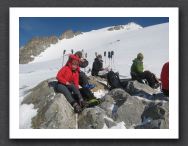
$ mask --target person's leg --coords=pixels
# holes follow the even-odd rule
[[[96,86],[94,84],[90,84],[87,77],[85,73],[81,71],[79,75],[79,83],[82,87],[83,88],[92,89]]]
[[[89,89],[85,88],[81,88],[80,91],[81,94],[85,101],[86,100],[87,101],[92,99],[96,99],[96,97],[94,95]]]
[[[57,91],[63,94],[64,94],[64,95],[70,104],[72,104],[76,101],[72,98],[72,96],[70,92],[65,85],[58,83],[57,87]]]
[[[81,93],[80,93],[79,89],[77,89],[75,85],[71,84],[73,85],[68,85],[66,86],[69,90],[70,91],[77,97],[73,97],[77,99],[82,99]]]
[[[79,78],[79,83],[82,87],[87,85],[88,84],[89,84],[86,74],[82,71],[80,71]]]
[[[145,75],[144,71],[143,73],[137,73],[136,76],[135,76],[137,81],[141,83],[144,83]]]
[[[58,93],[59,91],[60,93],[64,94],[65,97],[72,106],[73,106],[75,114],[76,113],[80,113],[82,110],[80,106],[76,101],[73,97],[72,99],[72,96],[70,92],[66,86],[59,83],[57,86]]]

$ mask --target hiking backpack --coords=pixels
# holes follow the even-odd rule
[[[109,85],[111,89],[118,88],[122,88],[122,86],[119,78],[119,74],[117,73],[112,72],[114,71],[110,71],[109,73],[108,71],[107,78],[108,85]]]
[[[145,71],[146,80],[147,80],[150,87],[154,88],[158,88],[160,85],[160,84],[156,76],[154,75],[156,74],[154,74],[149,71]]]

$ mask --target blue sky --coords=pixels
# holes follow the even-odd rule
[[[119,25],[126,24],[130,22],[134,22],[144,27],[163,23],[170,22],[169,21],[168,17],[20,17],[19,20],[19,32],[20,34],[19,39],[20,47],[24,45],[31,39],[34,37],[39,36],[48,36],[55,35],[59,37],[65,30],[70,29],[74,31],[79,31],[86,32],[94,29],[98,29],[114,25]]]

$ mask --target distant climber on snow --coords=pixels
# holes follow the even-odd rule
[[[159,87],[159,83],[155,75],[149,71],[144,71],[143,61],[144,57],[142,53],[138,53],[137,56],[138,57],[134,59],[131,67],[131,74],[130,72],[132,79],[132,80],[136,80],[142,83],[144,83],[144,81],[145,79],[147,84],[148,83],[151,88],[157,88]]]
[[[161,71],[161,76],[162,90],[164,94],[164,95],[169,96],[169,62],[168,62],[164,64]]]

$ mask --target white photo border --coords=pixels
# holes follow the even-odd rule
[[[61,7],[57,8],[31,8],[11,7],[9,10],[9,60],[10,63],[9,66],[9,96],[9,139],[26,139],[30,138],[35,139],[178,139],[179,137],[179,10],[177,7],[157,8],[150,8],[146,7],[134,8],[130,7],[126,8],[78,8],[65,8]],[[169,129],[87,129],[89,130],[81,129],[19,129],[19,17],[169,17],[169,60],[170,64],[169,87],[170,91],[169,98]]]

